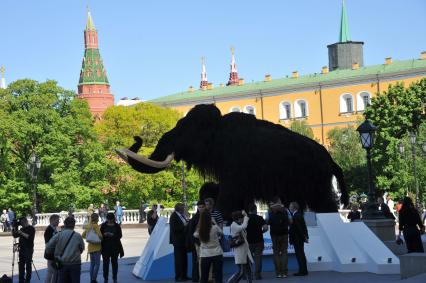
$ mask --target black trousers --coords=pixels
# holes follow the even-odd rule
[[[306,257],[304,251],[304,242],[302,241],[297,241],[293,243],[293,244],[295,251],[296,258],[299,266],[299,273],[307,273],[307,262]]]
[[[213,266],[213,271],[214,279],[216,283],[222,283],[223,273],[222,274],[223,264],[223,258],[222,254],[217,256],[209,257],[202,257],[201,260],[201,276],[200,283],[205,283],[209,282],[209,278],[210,268],[212,264]]]
[[[187,254],[186,247],[184,246],[175,246],[174,244],[174,258],[175,276],[175,280],[187,278]]]
[[[111,261],[112,269],[112,274],[113,280],[116,280],[117,279],[118,267],[118,254],[119,253],[115,254],[104,253],[103,255],[102,253],[103,265],[103,276],[106,281],[108,279],[109,271],[109,265]]]
[[[19,260],[18,264],[19,268],[19,283],[21,283],[30,282],[31,278],[32,270],[32,264],[33,250],[31,249],[27,249],[23,247],[21,247],[19,253]]]
[[[199,270],[199,266],[198,257],[196,249],[195,244],[193,244],[191,249],[192,261],[192,282],[198,282],[200,278]]]

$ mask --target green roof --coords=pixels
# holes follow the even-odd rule
[[[323,83],[327,82],[362,77],[364,76],[380,74],[379,75],[389,74],[413,70],[421,68],[426,68],[426,60],[414,59],[413,60],[395,61],[388,65],[381,64],[364,67],[355,70],[349,69],[345,69],[332,71],[326,74],[313,74],[297,77],[299,78],[285,78],[277,79],[267,82],[264,81],[249,83],[239,86],[233,86],[219,87],[209,90],[195,90],[191,92],[187,91],[166,96],[151,100],[150,102],[157,103],[178,103],[187,100],[207,98],[226,96],[237,94],[252,93],[258,91],[265,91],[282,88],[302,86],[303,85],[313,83]]]
[[[346,11],[345,4],[344,0],[342,2],[341,22],[340,29],[339,42],[346,42],[351,41],[349,32],[348,21]]]
[[[105,69],[104,70],[103,62],[98,49],[90,48],[85,49],[84,57],[80,74],[79,85],[86,84],[109,84]]]

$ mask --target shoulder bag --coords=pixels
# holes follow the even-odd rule
[[[101,243],[101,239],[100,238],[93,227],[88,231],[88,232],[86,236],[86,242],[90,243],[91,244],[99,244]]]
[[[61,253],[59,257],[55,257],[52,264],[54,269],[56,270],[60,270],[63,266],[62,260],[61,258],[65,251],[69,243],[75,232],[74,230],[71,235],[68,239],[64,248]]]
[[[241,232],[240,232],[235,236],[231,237],[230,247],[233,248],[235,248],[241,246],[245,241],[244,237],[243,237]],[[232,230],[231,233],[232,235]]]

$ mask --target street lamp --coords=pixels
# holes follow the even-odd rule
[[[383,214],[378,208],[376,201],[376,195],[375,190],[372,173],[371,152],[374,142],[376,128],[367,118],[357,129],[360,135],[360,140],[363,148],[366,149],[367,154],[368,176],[369,191],[368,194],[368,202],[363,210],[362,217],[364,219],[377,219],[384,218]]]
[[[28,173],[31,178],[33,189],[33,203],[32,220],[32,224],[35,225],[37,224],[36,216],[37,210],[37,194],[36,190],[37,186],[36,181],[37,183],[37,178],[39,171],[41,167],[41,162],[38,156],[35,152],[33,152],[27,164],[26,165],[28,172]]]
[[[401,141],[398,146],[398,148],[402,156],[404,157],[405,149],[404,145]]]
[[[411,144],[413,161],[413,170],[414,178],[416,193],[416,207],[419,211],[420,207],[419,187],[419,186],[417,178],[416,161],[416,135],[415,131],[411,131],[409,134],[409,136]]]

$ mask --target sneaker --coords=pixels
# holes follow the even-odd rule
[[[276,277],[277,278],[282,278],[282,275],[281,274],[277,274]]]
[[[281,274],[282,279],[283,278],[287,278],[288,277],[287,274]]]

